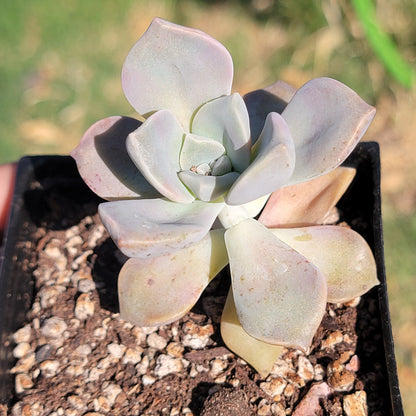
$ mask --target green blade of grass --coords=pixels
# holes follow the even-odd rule
[[[415,71],[403,58],[392,40],[383,30],[378,23],[376,17],[375,9],[371,0],[351,0],[357,15],[363,26],[368,40],[375,53],[379,58],[389,73],[400,83],[407,88],[411,87],[415,79]]]

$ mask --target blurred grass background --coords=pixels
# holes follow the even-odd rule
[[[392,318],[401,388],[406,414],[416,414],[416,294],[414,289],[416,274],[416,169],[415,152],[416,146],[415,87],[407,88],[402,85],[374,51],[353,6],[348,0],[236,0],[232,1],[150,0],[125,0],[117,2],[110,0],[32,0],[1,0],[0,29],[0,163],[15,160],[25,154],[67,153],[75,146],[88,126],[98,119],[117,114],[134,115],[121,90],[120,70],[127,52],[156,16],[205,31],[223,43],[233,56],[235,67],[234,90],[243,93],[268,85],[280,78],[298,87],[311,78],[319,76],[334,77],[354,89],[368,102],[377,107],[377,115],[364,140],[376,140],[381,144],[383,208],[386,261]],[[416,67],[416,2],[412,0],[373,0],[376,19],[405,62]]]

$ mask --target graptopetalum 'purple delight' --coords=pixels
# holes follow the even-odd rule
[[[140,120],[128,117],[112,116],[99,121],[89,128],[72,154],[83,179],[94,192],[108,201],[99,205],[101,219],[118,248],[129,258],[121,269],[119,277],[120,316],[140,326],[162,325],[178,319],[190,310],[211,280],[229,263],[232,283],[222,318],[221,331],[226,344],[264,375],[268,374],[283,345],[307,351],[323,316],[327,302],[343,302],[361,295],[378,283],[375,263],[370,249],[362,237],[346,227],[316,225],[337,201],[352,177],[351,169],[338,167],[352,151],[374,117],[375,110],[348,87],[330,78],[314,78],[297,90],[280,81],[273,85],[243,96],[231,92],[233,73],[232,58],[224,46],[203,32],[155,18],[148,29],[129,52],[122,70],[122,86],[127,99],[140,116]],[[294,206],[284,192],[301,189]],[[304,189],[317,190],[319,204]],[[328,188],[325,181],[331,184],[328,196],[321,190]],[[264,211],[258,220],[254,219],[265,205]]]

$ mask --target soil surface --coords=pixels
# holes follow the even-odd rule
[[[329,304],[308,356],[294,349],[285,349],[267,378],[262,379],[255,370],[227,349],[220,336],[219,323],[222,309],[230,283],[227,269],[214,279],[193,309],[179,321],[159,327],[140,328],[122,320],[118,314],[117,275],[125,259],[110,240],[96,213],[97,201],[73,198],[57,186],[46,199],[28,202],[43,207],[33,240],[36,247],[28,264],[33,267],[34,299],[23,326],[14,334],[14,391],[11,403],[0,405],[0,415],[161,415],[280,415],[385,415],[389,406],[385,370],[376,288],[361,298],[346,304]]]

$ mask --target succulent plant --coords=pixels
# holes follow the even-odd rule
[[[343,302],[361,295],[378,283],[374,260],[370,249],[362,237],[345,227],[319,225],[342,194],[354,174],[349,168],[338,168],[355,147],[374,117],[375,110],[348,87],[330,78],[315,78],[297,90],[281,81],[243,97],[231,91],[233,72],[232,59],[223,45],[204,33],[156,18],[128,54],[122,70],[122,87],[127,98],[141,119],[115,116],[98,121],[86,131],[80,143],[72,152],[82,178],[93,191],[107,201],[99,205],[99,213],[103,223],[119,249],[129,258],[121,269],[118,283],[121,316],[140,326],[162,325],[178,319],[191,309],[211,280],[229,263],[232,283],[222,319],[222,334],[227,345],[248,361],[263,375],[268,374],[283,345],[307,350],[323,316],[327,302]]]

